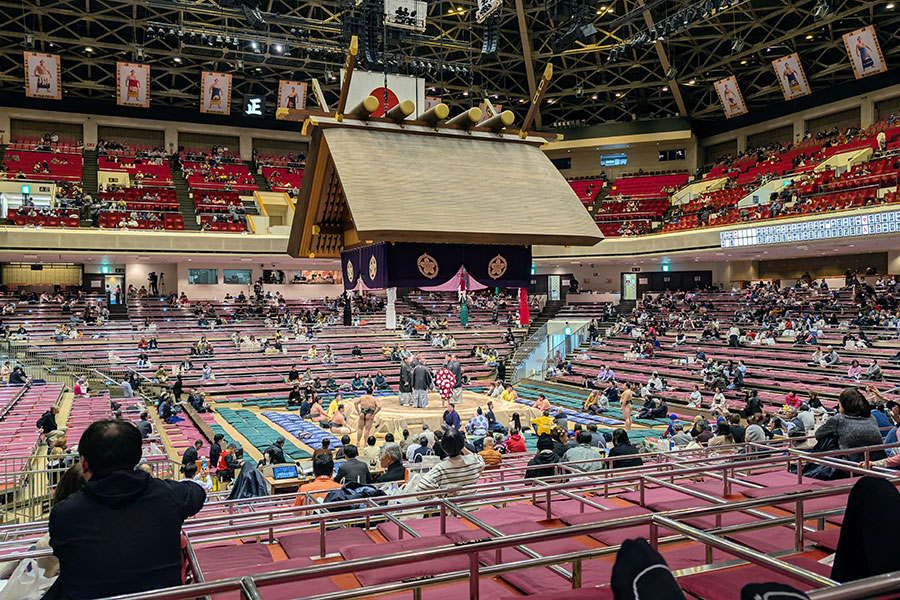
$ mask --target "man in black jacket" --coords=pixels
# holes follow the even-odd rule
[[[425,365],[423,361],[413,369],[412,374],[413,404],[416,408],[424,408],[428,406],[427,392],[432,387],[432,374],[430,368]]]
[[[38,421],[37,425],[45,436],[58,429],[55,417],[59,412],[59,407],[54,405],[48,411],[44,413]]]
[[[383,446],[380,461],[385,472],[375,478],[375,483],[398,482],[406,481],[406,470],[402,462],[403,456],[400,446],[395,443],[387,443]]]
[[[524,478],[534,478],[550,476],[556,474],[557,470],[556,465],[561,461],[560,457],[554,450],[554,446],[552,438],[548,434],[544,434],[539,437],[537,444],[537,452],[533,458],[528,462],[528,468],[525,473]]]
[[[272,445],[267,448],[266,452],[271,452],[273,456],[274,463],[279,464],[287,462],[285,459],[283,448],[285,444],[285,439],[282,437],[278,437]]]
[[[372,483],[372,476],[367,465],[357,459],[358,454],[358,450],[356,446],[347,444],[343,446],[344,455],[347,459],[339,468],[333,481],[342,485],[349,482],[368,483]]]
[[[413,367],[410,363],[410,357],[407,356],[401,360],[400,366],[399,385],[399,404],[402,406],[408,406],[412,405],[412,379]]]
[[[134,468],[141,458],[141,435],[134,425],[125,421],[112,419],[94,422],[85,430],[78,443],[83,474],[87,482],[84,487],[53,507],[49,521],[50,544],[60,564],[59,576],[50,593],[51,597],[85,600],[181,585],[181,529],[185,519],[200,511],[207,495],[202,486],[190,479],[178,482],[153,478],[145,472]]]
[[[199,451],[203,444],[203,440],[196,440],[192,446],[187,448],[184,453],[182,459],[182,465],[192,464],[199,460]]]

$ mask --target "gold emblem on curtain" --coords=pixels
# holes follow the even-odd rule
[[[426,253],[424,253],[417,259],[417,265],[421,274],[430,279],[432,279],[436,277],[439,271],[439,267],[437,262],[433,257]]]
[[[501,277],[506,273],[508,266],[507,260],[499,254],[491,260],[488,266],[488,275],[493,279],[497,279]]]

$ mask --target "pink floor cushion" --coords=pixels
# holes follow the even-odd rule
[[[768,487],[775,487],[782,486],[797,485],[797,477],[796,473],[791,473],[783,468],[776,471],[770,471],[741,477],[743,480]]]
[[[673,571],[701,566],[707,564],[705,544],[693,543],[692,544],[669,549],[665,546],[661,546],[659,550],[669,567]],[[736,557],[718,549],[713,549],[712,558],[712,563],[717,563],[727,561]]]
[[[507,573],[501,576],[503,580],[526,594],[541,594],[557,592],[561,589],[568,588],[568,595],[562,597],[581,598],[580,591],[576,593],[571,589],[571,583],[560,575],[545,566],[539,568]],[[612,562],[600,558],[584,561],[582,565],[583,571],[582,586],[586,588],[609,584],[613,566]],[[571,563],[562,563],[562,567],[571,572]]]
[[[432,517],[412,519],[406,519],[402,522],[421,536],[441,535],[440,526],[440,516]],[[377,529],[384,537],[390,541],[400,540],[400,529],[398,525],[392,522],[386,522],[378,524]],[[461,531],[472,530],[462,520],[454,517],[448,516],[446,519],[446,525],[445,532]],[[411,535],[403,531],[403,539],[408,539]]]
[[[260,565],[274,562],[267,546],[256,543],[249,544],[237,544],[218,546],[193,548],[201,571],[221,571],[235,567],[247,565]]]
[[[678,582],[684,591],[704,600],[739,600],[741,588],[750,583],[778,582],[793,586],[803,591],[807,591],[818,587],[813,583],[791,577],[757,565],[747,565],[734,568],[713,571],[678,578]],[[801,555],[780,559],[804,569],[825,576],[829,576],[831,568]]]
[[[598,510],[567,516],[562,518],[563,522],[570,525],[576,525],[586,523],[591,523],[610,520],[619,519],[632,516],[650,514],[652,511],[646,508],[635,506],[622,506],[604,511]]]
[[[659,512],[672,511],[709,506],[713,503],[707,500],[695,497],[682,496],[681,498],[669,500],[654,500],[646,503],[646,507],[654,512]]]
[[[607,545],[614,545],[621,544],[625,539],[640,538],[648,538],[650,534],[650,524],[639,525],[601,531],[590,534],[590,537]],[[600,513],[598,518],[593,518],[582,516],[570,518],[568,524],[575,525],[582,523],[620,519],[633,516],[649,514],[653,511],[637,506],[614,509]],[[659,537],[673,535],[671,531],[659,528]]]
[[[848,501],[849,494],[845,493],[824,497],[805,500],[803,504],[804,515],[811,512],[838,508],[845,508]],[[793,513],[796,509],[795,501],[776,505],[780,509]]]
[[[279,543],[289,558],[316,557],[320,556],[320,532],[316,530],[279,536]],[[326,554],[337,553],[343,546],[356,545],[375,544],[374,540],[361,528],[350,527],[326,531],[325,537],[326,541]]]
[[[338,591],[342,589],[328,577],[324,577],[296,582],[282,583],[260,586],[260,591],[264,600],[293,600],[298,597],[298,589],[302,591],[302,596],[330,593]],[[204,576],[206,581],[212,581],[247,575],[252,575],[308,567],[314,564],[312,560],[305,558],[296,558],[263,565],[236,566],[228,570],[217,571]],[[241,591],[233,591],[212,595],[213,600],[241,600]]]
[[[834,528],[811,532],[804,532],[804,540],[814,543],[816,547],[829,552],[836,552],[841,530],[838,528]]]
[[[586,546],[576,540],[570,538],[527,544],[527,547],[541,556],[548,556],[585,550]],[[522,522],[515,524],[502,525],[497,528],[506,535],[512,535],[537,531],[546,529],[539,524],[535,523]],[[511,562],[531,558],[522,552],[511,547],[502,549],[500,562]],[[496,551],[480,552],[479,560],[483,565],[491,566],[498,563]],[[457,532],[446,535],[453,541],[463,541],[467,538],[472,539],[468,534]]]
[[[489,507],[481,508],[475,511],[471,511],[472,515],[488,524],[493,526],[522,521],[538,521],[546,519],[546,514],[545,510],[529,503],[521,502],[511,503],[504,507]]]
[[[815,483],[791,484],[787,485],[771,486],[765,488],[753,489],[748,489],[742,493],[749,498],[759,498],[794,493],[806,492],[821,487],[816,481]]]
[[[726,537],[757,551],[765,553],[788,550],[792,549],[795,544],[794,528],[783,526],[776,526],[767,528],[726,535]]]
[[[551,500],[551,515],[555,518],[563,518],[567,516],[576,515],[593,511],[599,510],[583,502],[573,499],[568,499],[564,500]],[[589,500],[594,503],[611,508],[618,508],[622,506],[608,499],[591,497]],[[546,516],[546,502],[538,500],[535,504]]]
[[[397,565],[359,571],[354,574],[361,585],[366,586],[405,580],[409,578],[440,574],[468,568],[468,558],[464,555],[458,555]],[[454,543],[446,536],[439,535],[406,539],[384,543],[342,547],[340,551],[346,560],[384,556],[400,552],[434,547]],[[472,538],[477,539],[483,532],[473,532]]]
[[[570,587],[566,588],[562,587],[554,591],[531,594],[524,596],[505,596],[499,600],[557,600],[570,597],[580,600],[614,600],[614,595],[611,587],[607,586],[600,587],[593,587],[574,590]]]
[[[468,598],[470,595],[468,582],[457,583],[422,588],[422,600],[450,600]],[[485,578],[479,578],[479,597],[486,600],[499,600],[510,595],[510,589],[491,579]],[[412,593],[408,591],[403,593],[384,596],[378,596],[378,600],[410,600]]]

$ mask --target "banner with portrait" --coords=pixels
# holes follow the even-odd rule
[[[149,89],[150,69],[149,65],[117,62],[117,104],[123,106],[129,106],[149,108]]]
[[[60,69],[60,55],[55,55],[24,51],[25,84],[27,97],[60,100],[62,95]]]
[[[307,84],[304,82],[281,80],[279,82],[278,101],[277,108],[283,108],[303,110],[306,104]]]
[[[874,27],[871,25],[843,35],[842,37],[855,77],[858,79],[886,71],[887,69]]]
[[[724,111],[726,118],[730,118],[746,114],[748,110],[739,87],[735,76],[731,76],[715,82],[714,86]]]
[[[774,60],[772,64],[786,100],[790,100],[810,94],[811,91],[797,53],[796,53]]]
[[[202,113],[225,114],[230,114],[230,106],[232,82],[232,75],[203,71],[201,78],[201,104],[200,109]]]

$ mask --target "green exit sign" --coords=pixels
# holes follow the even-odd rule
[[[25,195],[30,194],[30,185],[22,185],[21,187],[21,191],[22,195]]]

